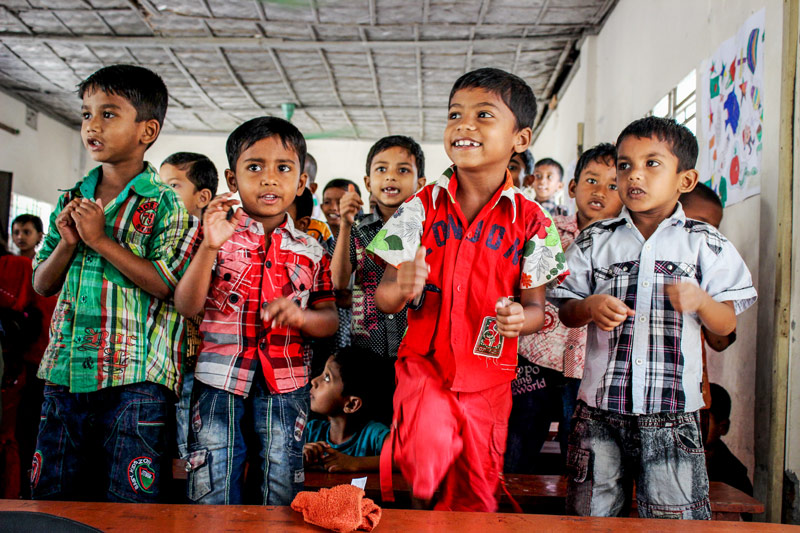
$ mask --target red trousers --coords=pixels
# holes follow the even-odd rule
[[[387,440],[386,446],[391,446],[392,458],[412,487],[413,497],[428,500],[439,487],[442,494],[436,506],[437,510],[482,511],[494,512],[497,508],[496,492],[502,471],[509,416],[512,404],[510,383],[471,393],[455,392],[445,388],[429,358],[412,356],[398,359],[396,366],[397,385],[394,397],[394,419],[391,439]]]

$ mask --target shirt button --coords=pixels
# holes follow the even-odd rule
[[[642,365],[643,363],[643,359],[639,358],[637,358],[635,362],[638,365]]]
[[[458,285],[457,288],[457,292],[459,292],[460,294],[461,290],[461,285]]]
[[[266,268],[271,268],[272,264],[273,263],[269,260],[267,260],[265,264]]]
[[[266,342],[262,340],[259,345],[260,349],[263,350],[266,348]]]
[[[644,286],[642,287],[649,287],[650,284],[649,281],[645,281],[647,280],[643,281],[642,285]]]
[[[650,250],[651,248],[651,244],[647,243],[646,245],[645,243],[645,248],[646,250]]]
[[[240,297],[236,294],[231,294],[229,297],[229,301],[234,304],[238,302],[239,298]]]
[[[645,322],[647,321],[647,317],[643,315],[642,316],[641,315],[639,319],[640,321],[641,322]]]
[[[231,273],[225,273],[223,276],[223,278],[225,281],[229,281],[231,278]]]
[[[388,316],[387,314],[387,318],[391,320],[395,319],[394,318],[394,315],[393,314],[389,314]]]
[[[93,257],[94,256],[91,255],[87,256],[86,260],[87,262],[91,262],[93,261]]]
[[[629,223],[626,223],[626,228],[630,229],[633,226]]]
[[[84,295],[85,296],[81,296],[80,301],[83,303],[85,303],[87,299],[88,298]]]

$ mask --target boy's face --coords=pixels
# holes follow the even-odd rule
[[[575,199],[577,210],[583,224],[587,224],[597,221],[615,217],[621,212],[622,204],[617,190],[616,177],[616,168],[612,158],[609,165],[599,161],[590,161],[581,172],[577,181],[571,181],[569,187],[569,196]]]
[[[151,142],[155,141],[160,128],[157,120],[136,121],[137,111],[126,98],[97,89],[85,91],[81,111],[82,117],[81,136],[83,143],[93,160],[102,163],[115,164],[127,161],[143,152]]]
[[[339,199],[347,192],[343,189],[331,187],[324,191],[321,209],[325,215],[328,225],[332,228],[338,228],[340,224],[339,205]]]
[[[721,439],[721,437],[727,434],[730,426],[730,419],[719,421],[710,409],[700,409],[701,421],[701,433],[703,437],[704,445],[707,446]]]
[[[678,159],[673,153],[669,144],[656,138],[641,138],[634,136],[626,136],[618,146],[617,169],[617,179],[618,189],[622,202],[631,212],[643,214],[663,220],[672,214],[681,193],[692,191],[697,181],[697,173],[694,169],[678,172]]]
[[[534,167],[533,178],[533,184],[536,201],[540,202],[549,200],[553,195],[561,189],[563,185],[561,181],[562,177],[557,167],[553,165],[540,165]]]
[[[32,222],[27,222],[23,224],[17,223],[12,224],[12,239],[22,255],[24,255],[34,250],[42,238],[43,234],[37,231]]]
[[[700,197],[695,196],[688,200],[682,202],[686,217],[710,224],[718,229],[723,216],[723,211],[721,207],[715,203],[711,202]]]
[[[332,356],[329,357],[321,374],[311,381],[310,402],[310,407],[313,412],[323,415],[337,414],[343,410],[346,400],[343,395],[343,383],[341,379],[340,370],[339,366]]]
[[[207,189],[198,190],[196,186],[190,181],[187,175],[187,170],[182,170],[176,166],[169,164],[163,164],[159,170],[159,174],[163,182],[170,186],[178,195],[189,213],[196,217],[201,218],[203,210],[211,200],[211,192]]]
[[[259,140],[240,154],[236,164],[235,172],[227,168],[225,173],[230,191],[239,193],[244,211],[252,218],[263,223],[270,222],[282,217],[298,195],[302,193],[305,186],[305,175],[300,167],[298,156],[291,147],[284,147],[283,142],[276,134]]]
[[[375,154],[370,165],[370,173],[365,178],[365,183],[377,205],[390,208],[396,208],[417,191],[420,187],[424,186],[425,178],[417,178],[417,170],[415,157],[406,149],[398,146],[394,146]]]
[[[522,186],[522,179],[525,175],[525,167],[524,163],[520,154],[516,153],[517,154],[513,155],[507,167],[511,175],[512,180],[514,184],[518,188]]]
[[[516,130],[516,119],[513,113],[501,98],[494,93],[481,88],[464,88],[455,93],[450,102],[444,138],[445,152],[460,170],[493,172],[506,168],[512,154],[527,149],[531,139],[531,129],[527,127],[520,130]]]

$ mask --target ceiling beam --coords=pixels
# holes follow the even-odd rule
[[[375,93],[376,99],[387,135],[390,135],[390,129],[386,114],[383,109],[382,100],[373,54],[370,48],[366,52],[369,70],[371,75],[373,87]],[[367,42],[366,31],[362,28],[360,28],[360,34],[362,41]]]
[[[47,43],[114,47],[147,48],[157,47],[197,49],[213,49],[220,46],[241,49],[314,50],[322,49],[327,51],[344,52],[362,52],[366,50],[401,51],[420,49],[427,50],[451,50],[462,51],[467,44],[483,52],[515,50],[519,44],[519,37],[501,38],[443,40],[413,41],[402,40],[368,41],[320,41],[284,40],[279,38],[259,37],[191,37],[123,36],[43,34],[34,35],[0,32],[0,40],[10,44]],[[580,37],[580,32],[562,32],[548,35],[531,35],[526,39],[526,43],[544,42],[576,39]]]
[[[415,51],[416,74],[418,98],[418,108],[420,128],[420,139],[424,139],[424,109],[423,86],[422,61],[421,54],[423,53],[419,47]],[[419,40],[419,25],[414,25],[414,32],[415,40]]]
[[[355,133],[357,139],[359,137],[359,133],[344,104],[338,89],[333,71],[324,50],[318,48],[318,53],[324,68],[335,98],[341,111],[348,123]],[[316,31],[313,25],[309,25],[309,30],[313,39],[317,41],[317,36]]]
[[[286,72],[277,55],[276,51],[272,47],[267,50],[292,101],[296,105],[296,109],[299,108],[303,109],[301,100],[297,94]],[[309,111],[304,109],[306,116],[314,123],[318,130],[322,130],[321,124],[311,115]]]
[[[221,107],[212,99],[183,64],[174,52],[173,50],[168,47],[163,47],[164,50],[174,65],[183,75],[188,82],[203,100],[212,108],[216,110],[221,110]]]
[[[533,133],[533,139],[537,138],[543,124],[542,118],[552,96],[556,81],[560,76],[570,52],[574,45],[574,41],[568,41],[560,55],[557,63],[545,87],[543,98],[540,99],[539,106],[534,122]]]

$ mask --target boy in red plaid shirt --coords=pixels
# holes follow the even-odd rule
[[[194,502],[209,504],[243,504],[244,470],[247,454],[245,431],[249,429],[256,434],[260,461],[256,470],[263,476],[260,499],[263,505],[288,505],[303,486],[303,434],[309,410],[308,364],[310,360],[307,338],[332,336],[338,326],[328,260],[320,243],[297,229],[286,210],[305,187],[304,161],[307,148],[302,134],[286,120],[262,116],[242,124],[229,136],[226,149],[230,167],[224,173],[231,193],[222,194],[209,204],[204,215],[204,239],[175,293],[176,307],[185,317],[194,316],[205,309],[201,332],[203,337],[195,373],[189,441],[189,461],[188,498]],[[239,191],[242,208],[232,211],[238,201],[230,197]]]

